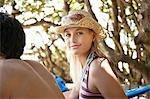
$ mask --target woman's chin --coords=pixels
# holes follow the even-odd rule
[[[70,52],[74,55],[78,55],[79,53],[79,51],[75,50],[73,50]]]

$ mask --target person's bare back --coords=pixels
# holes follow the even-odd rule
[[[0,60],[0,98],[3,99],[10,98],[19,98],[24,99],[22,98],[28,99],[26,98],[39,99],[63,99],[63,95],[62,94],[58,88],[53,77],[50,74],[42,65],[34,61],[24,61],[17,59],[3,59],[5,60]]]

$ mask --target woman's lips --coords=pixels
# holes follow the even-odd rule
[[[77,49],[81,46],[79,45],[71,45],[70,48],[75,49]]]

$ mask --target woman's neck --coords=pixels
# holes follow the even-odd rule
[[[77,57],[79,57],[79,60],[82,66],[82,69],[85,65],[87,60],[87,58],[90,52],[86,52],[88,53],[83,54]]]

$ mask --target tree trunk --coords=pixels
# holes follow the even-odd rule
[[[142,4],[140,12],[140,17],[139,21],[140,19],[140,24],[141,30],[139,34],[135,39],[135,43],[138,45],[142,45],[141,46],[143,50],[143,54],[144,58],[143,56],[142,61],[144,61],[147,68],[148,68],[146,72],[146,76],[148,77],[146,77],[148,81],[147,80],[147,84],[150,84],[150,12],[149,14],[150,8],[150,0],[142,0]],[[147,98],[149,99],[150,97],[150,91]]]

